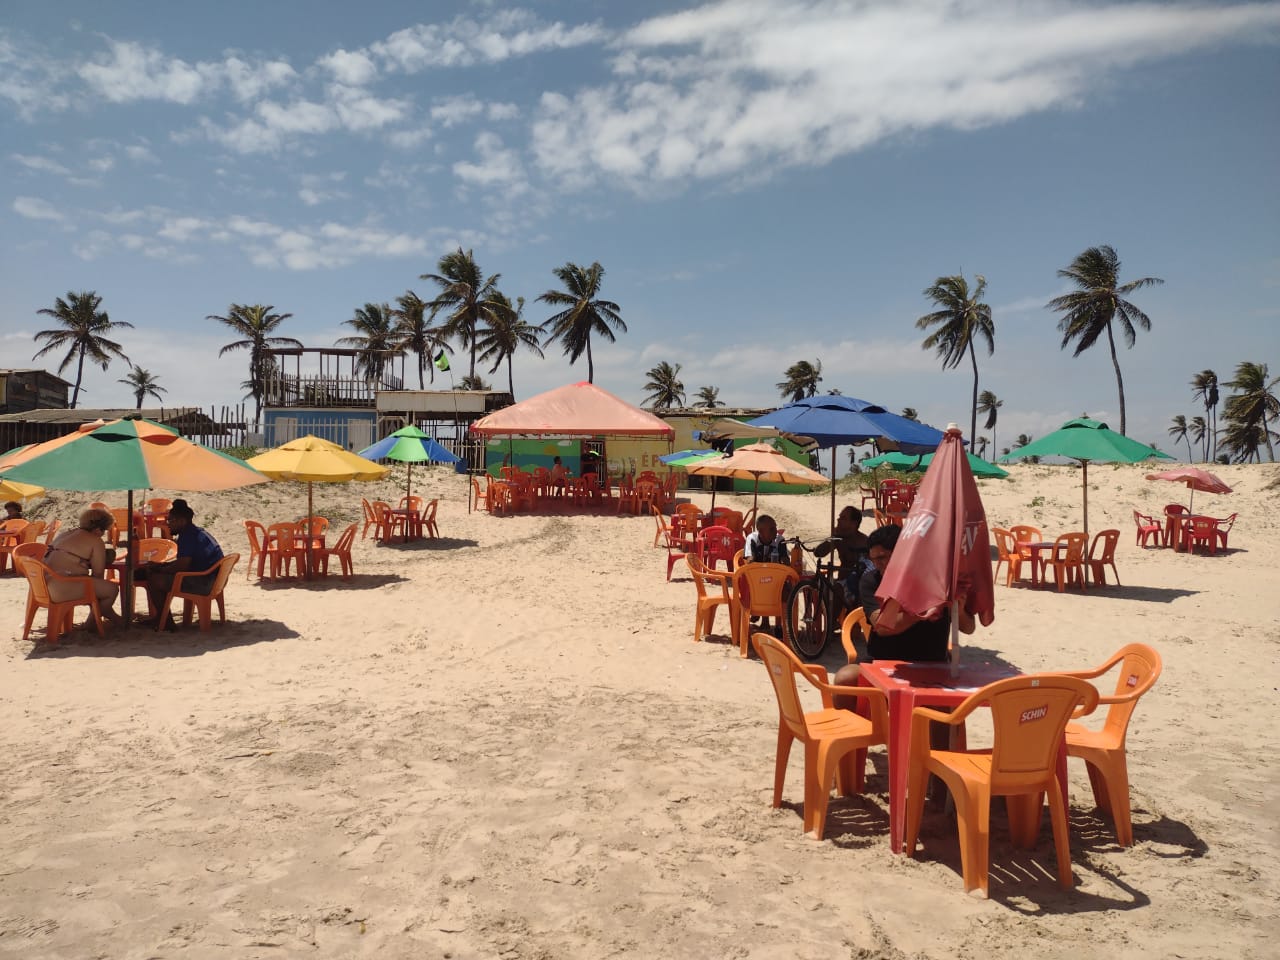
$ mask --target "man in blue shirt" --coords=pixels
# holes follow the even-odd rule
[[[177,557],[173,560],[159,563],[153,562],[142,565],[137,572],[138,580],[145,582],[151,610],[158,611],[172,587],[175,575],[180,572],[206,571],[215,566],[223,557],[223,551],[213,537],[206,531],[193,524],[194,514],[184,500],[174,502],[167,516],[171,536],[177,541]],[[216,572],[198,577],[186,577],[183,582],[184,593],[209,594],[216,577]]]

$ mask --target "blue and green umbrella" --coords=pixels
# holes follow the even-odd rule
[[[412,463],[446,463],[455,464],[461,462],[461,458],[452,453],[415,426],[410,425],[400,429],[361,451],[358,455],[369,460],[387,459],[408,464],[409,470],[407,482],[406,496],[411,495]]]

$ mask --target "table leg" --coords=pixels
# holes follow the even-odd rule
[[[892,853],[903,853],[910,753],[910,735],[911,717],[915,703],[915,694],[910,688],[893,690],[888,694],[890,725],[889,762],[890,794],[890,841]]]

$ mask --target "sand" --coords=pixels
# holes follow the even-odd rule
[[[954,828],[944,811],[928,812],[915,860],[889,851],[884,749],[873,750],[864,797],[832,799],[825,841],[807,840],[800,827],[802,750],[794,751],[782,809],[769,807],[777,707],[758,660],[742,661],[724,636],[691,643],[694,589],[682,565],[668,584],[649,517],[468,514],[462,479],[446,471],[415,471],[415,486],[440,499],[440,541],[393,547],[357,539],[354,582],[258,584],[239,567],[227,592],[230,622],[211,631],[71,633],[58,648],[20,638],[24,582],[0,579],[0,954],[26,958],[321,957],[588,958],[623,957],[1272,957],[1280,927],[1276,816],[1280,615],[1280,467],[1221,467],[1234,495],[1196,498],[1197,512],[1240,514],[1226,553],[1212,558],[1135,547],[1131,511],[1186,499],[1185,489],[1142,480],[1143,467],[1095,466],[1090,472],[1091,528],[1120,527],[1119,586],[1082,594],[997,586],[997,621],[967,640],[966,657],[996,654],[1028,670],[1089,667],[1129,640],[1154,644],[1164,659],[1164,676],[1139,706],[1129,737],[1135,847],[1122,850],[1092,802],[1082,764],[1071,761],[1071,840],[1076,889],[1057,889],[1047,825],[1035,851],[1012,849],[1001,810],[993,815],[991,899],[963,894]],[[1080,472],[1067,467],[1014,466],[1012,480],[979,482],[992,525],[1035,522],[1048,534],[1080,527]],[[248,551],[240,519],[291,520],[304,510],[305,488],[275,484],[187,498],[226,549]],[[393,480],[316,488],[317,509],[339,524],[358,519],[360,496],[398,496]],[[829,502],[822,495],[760,498],[790,534],[821,535]],[[93,494],[60,494],[40,511],[69,519]],[[843,658],[833,642],[824,661],[833,669]]]

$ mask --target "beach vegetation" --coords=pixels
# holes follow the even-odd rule
[[[488,326],[499,313],[510,310],[509,301],[495,299],[500,273],[485,277],[475,260],[472,250],[464,251],[460,248],[441,257],[437,264],[438,274],[422,274],[419,279],[430,280],[440,288],[437,297],[428,303],[432,318],[443,312],[442,332],[445,337],[458,340],[462,347],[470,349],[469,376],[475,378],[478,340],[482,326]]]
[[[106,372],[113,358],[124,360],[126,364],[131,365],[120,344],[107,336],[120,329],[132,329],[133,324],[123,321],[111,321],[107,312],[100,309],[102,300],[94,291],[68,292],[66,298],[57,297],[53,307],[38,310],[37,314],[52,317],[60,326],[56,328],[39,331],[34,335],[35,342],[44,344],[33,356],[33,360],[66,347],[66,352],[57,369],[60,374],[69,367],[74,359],[77,363],[70,408],[77,408],[86,357]]]
[[[685,391],[683,383],[679,380],[680,364],[672,364],[667,361],[662,361],[645,373],[649,380],[643,385],[647,393],[645,399],[656,410],[666,410],[675,407],[683,407],[685,403]]]
[[[564,290],[548,290],[536,299],[555,307],[564,308],[543,323],[549,331],[544,347],[559,341],[572,366],[585,353],[588,365],[588,382],[594,383],[594,367],[591,340],[593,333],[611,343],[616,341],[615,331],[628,332],[618,304],[599,298],[604,272],[600,262],[594,262],[587,268],[568,262],[552,271],[563,286]]]
[[[1267,363],[1244,361],[1237,365],[1234,377],[1224,384],[1234,392],[1225,399],[1224,411],[1228,424],[1219,444],[1234,462],[1241,463],[1253,460],[1261,461],[1260,448],[1265,446],[1270,461],[1274,462],[1273,436],[1280,438],[1270,427],[1280,415],[1280,398],[1276,397],[1280,384],[1280,377],[1271,377]]]
[[[1204,460],[1208,461],[1212,452],[1217,447],[1217,408],[1220,398],[1218,378],[1214,370],[1206,369],[1194,375],[1191,382],[1193,398],[1201,401],[1205,410],[1205,421],[1207,429],[1201,438],[1204,452]]]
[[[479,376],[467,375],[461,378],[455,385],[453,389],[457,390],[472,391],[488,391],[492,390],[492,385]]]
[[[356,309],[352,318],[344,321],[344,325],[354,328],[356,334],[338,339],[337,345],[354,347],[360,351],[356,367],[368,381],[377,384],[386,383],[387,369],[395,357],[403,352],[397,332],[397,326],[390,304],[384,303],[367,303],[362,307]]]
[[[284,321],[293,317],[290,313],[277,314],[273,305],[246,305],[231,303],[225,316],[209,315],[206,319],[215,320],[230,328],[241,338],[222,347],[219,356],[238,350],[248,350],[250,354],[249,379],[242,384],[255,402],[254,427],[260,422],[262,400],[267,379],[277,368],[275,361],[266,351],[273,347],[286,347],[303,348],[302,342],[292,337],[278,336],[276,332]]]
[[[1003,406],[1003,402],[991,390],[983,390],[978,398],[977,413],[987,416],[982,429],[991,430],[991,446],[994,451],[996,444],[996,428],[999,409]]]
[[[906,419],[917,422],[919,421],[918,411],[913,407],[908,406],[903,408],[900,415]]]
[[[430,306],[411,290],[396,298],[396,307],[391,311],[396,323],[395,334],[397,349],[415,354],[420,391],[425,389],[424,371],[430,375],[430,380],[433,384],[435,368],[430,360],[444,344],[442,328],[432,325],[427,313]]]
[[[940,309],[918,318],[915,325],[920,330],[933,330],[922,342],[922,349],[934,350],[942,362],[943,369],[954,369],[967,355],[971,362],[973,373],[970,442],[976,436],[979,390],[979,379],[975,343],[984,343],[989,357],[994,351],[994,324],[990,306],[982,302],[987,283],[983,275],[977,273],[972,291],[962,274],[939,277],[922,292]]]
[[[1173,417],[1168,432],[1174,443],[1183,442],[1187,445],[1189,462],[1194,462],[1194,455],[1191,448],[1190,428],[1185,415],[1180,414]]]
[[[1079,289],[1050,300],[1046,307],[1062,314],[1057,328],[1063,333],[1061,349],[1073,344],[1076,357],[1089,348],[1105,333],[1117,381],[1120,416],[1120,434],[1126,435],[1126,411],[1123,381],[1116,351],[1112,324],[1118,322],[1127,347],[1132,348],[1136,341],[1136,326],[1150,331],[1151,323],[1149,317],[1125,297],[1139,289],[1164,283],[1160,278],[1146,277],[1120,284],[1120,260],[1111,246],[1089,247],[1076,257],[1069,267],[1058,271],[1058,276],[1075,284]]]
[[[522,347],[532,352],[540,359],[545,356],[539,342],[544,332],[543,324],[531,324],[523,319],[524,297],[517,297],[515,307],[501,291],[495,291],[493,299],[505,308],[494,312],[490,318],[487,330],[479,338],[478,344],[480,361],[494,361],[488,372],[495,373],[505,361],[508,375],[508,391],[514,400],[513,356]]]
[[[818,386],[822,381],[822,367],[821,360],[810,361],[806,360],[799,360],[788,367],[784,373],[784,380],[775,385],[782,397],[792,402],[815,396],[818,391]]]
[[[126,377],[116,381],[129,387],[134,394],[136,403],[135,409],[141,409],[144,400],[148,395],[163,403],[162,394],[168,391],[164,388],[159,386],[157,378],[150,372],[140,367],[134,366]]]
[[[697,389],[694,406],[709,409],[725,406],[724,402],[718,399],[719,392],[719,388],[715,386],[703,386]]]

